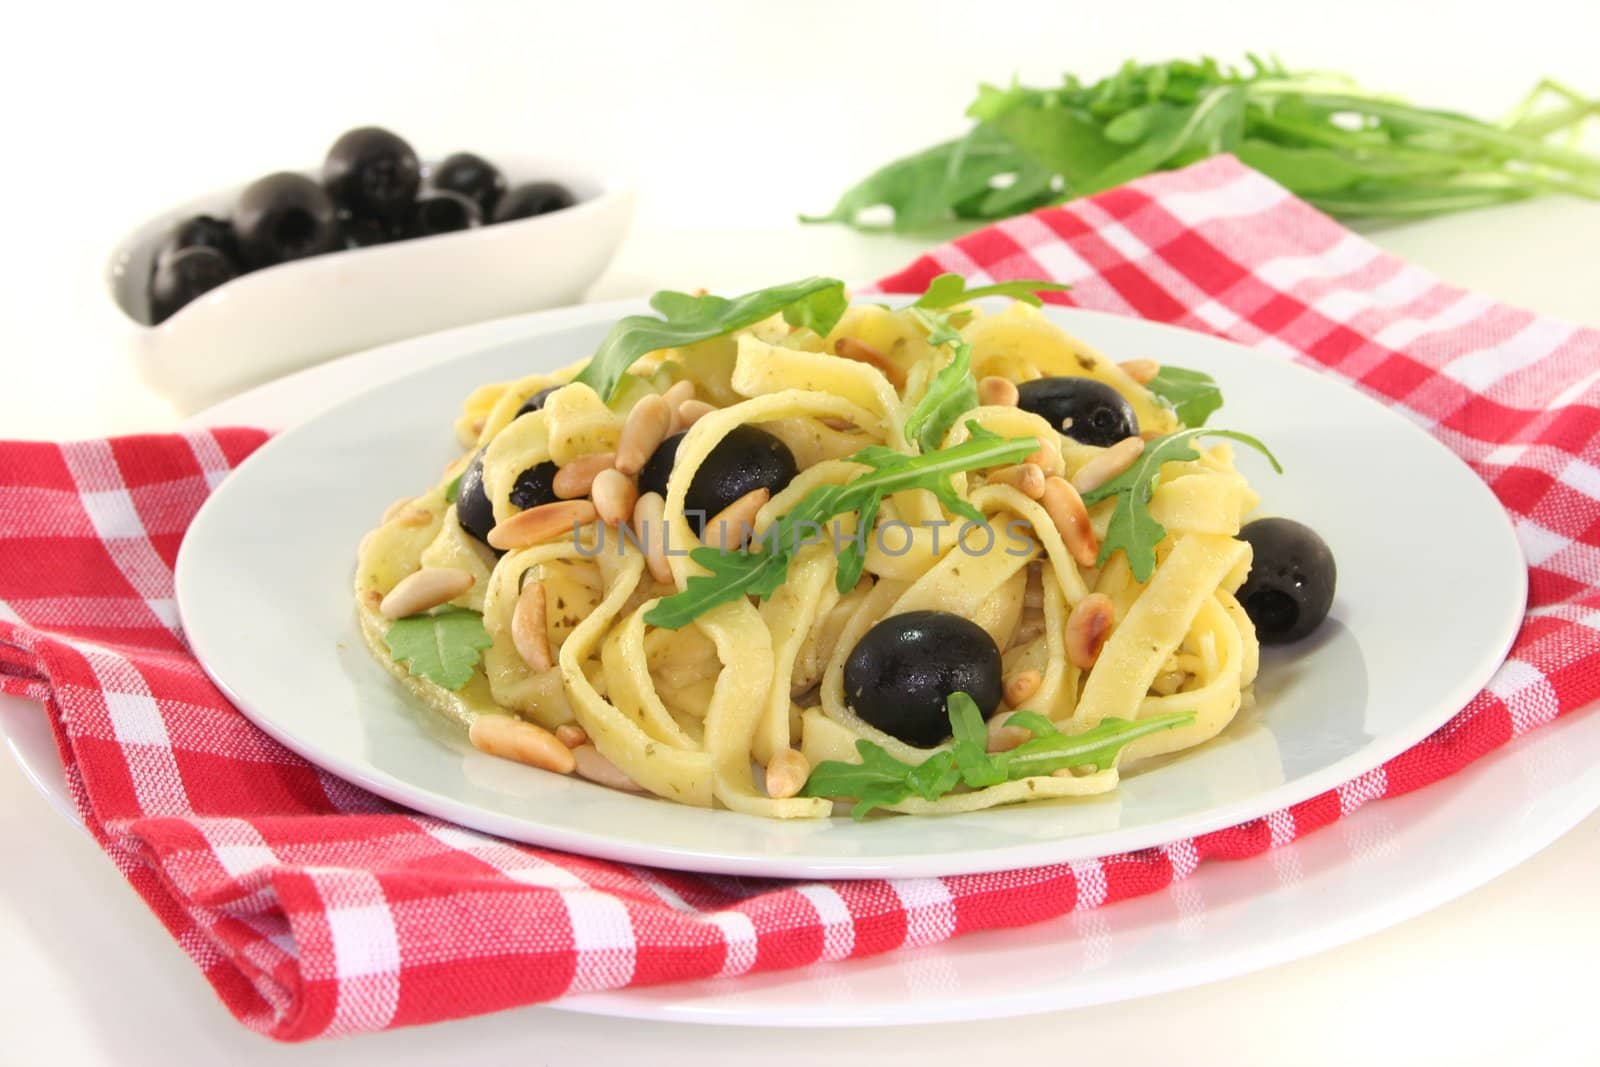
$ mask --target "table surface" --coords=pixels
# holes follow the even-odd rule
[[[1237,2],[1226,19],[1188,3],[1103,11],[1087,38],[1070,5],[1028,6],[1033,33],[952,3],[861,5],[831,0],[780,26],[758,5],[700,4],[693,19],[659,8],[596,2],[557,10],[473,8],[422,32],[360,5],[311,7],[324,34],[365,43],[340,52],[343,76],[303,85],[228,83],[229,93],[196,91],[236,62],[209,7],[174,8],[154,21],[134,4],[107,14],[82,35],[66,10],[30,12],[40,48],[5,65],[0,84],[8,99],[51,99],[12,118],[17,142],[58,149],[70,212],[10,211],[11,265],[0,267],[0,339],[5,345],[0,437],[59,438],[169,428],[177,416],[130,374],[99,277],[105,251],[120,232],[173,200],[302,158],[347,125],[376,120],[412,135],[426,151],[495,147],[536,134],[545,144],[628,165],[642,180],[636,229],[590,298],[636,295],[663,285],[736,288],[814,272],[864,280],[902,266],[923,244],[792,223],[795,209],[815,209],[878,161],[955,133],[973,84],[1017,71],[1037,84],[1063,67],[1102,72],[1125,55],[1225,54],[1270,45],[1301,65],[1348,70],[1385,87],[1491,114],[1545,72],[1596,89],[1591,55],[1600,17],[1591,1],[1530,0],[1518,6],[1525,33],[1492,20],[1494,63],[1474,47],[1417,49],[1414,42],[1438,31],[1436,6],[1352,1],[1337,24],[1295,16],[1269,0]],[[743,1056],[767,1063],[909,1059],[933,1046],[957,1054],[1010,1049],[1165,1064],[1176,1047],[1190,1063],[1435,1063],[1566,1062],[1593,1050],[1590,961],[1600,954],[1600,814],[1530,861],[1453,903],[1388,931],[1306,960],[1204,987],[1070,1013],[938,1028],[809,1032],[799,1040],[775,1032],[613,1021],[536,1008],[411,1031],[298,1047],[273,1046],[232,1023],[192,966],[92,843],[48,808],[7,759],[0,766],[0,918],[0,1063],[304,1063],[573,1062],[580,1058],[702,1064]],[[1453,281],[1552,315],[1600,327],[1600,205],[1555,199],[1371,231],[1377,243]],[[105,116],[121,82],[140,78],[139,108],[186,107],[184,122],[113,121]],[[257,61],[297,45],[295,20],[253,27]],[[35,202],[35,167],[0,167],[0,196],[13,205]],[[603,44],[608,63],[635,78],[594,78],[593,57]],[[948,50],[940,34],[960,24],[961,50]],[[547,45],[566,36],[595,47],[562,50]],[[152,48],[185,63],[150,63]],[[702,127],[680,120],[713,111]],[[581,84],[581,101],[559,95]]]

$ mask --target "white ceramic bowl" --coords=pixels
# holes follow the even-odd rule
[[[321,255],[248,273],[191,302],[159,325],[147,325],[147,286],[156,246],[174,224],[197,213],[228,214],[241,185],[192,200],[144,223],[116,246],[108,266],[109,294],[126,318],[132,356],[144,381],[187,414],[243,389],[344,353],[472,322],[576,302],[603,271],[623,237],[632,212],[632,186],[552,159],[495,155],[511,184],[542,179],[561,181],[579,198],[577,205],[550,214],[431,237]]]

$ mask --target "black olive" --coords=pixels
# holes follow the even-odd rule
[[[687,431],[683,431],[666,437],[639,470],[638,481],[640,493],[654,492],[665,497],[668,482],[675,460],[677,451]]]
[[[1105,447],[1139,433],[1137,419],[1128,401],[1112,387],[1090,378],[1066,376],[1042,378],[1018,384],[1019,406],[1024,410],[1037,414],[1066,435],[1084,444]]]
[[[558,499],[553,488],[553,480],[559,467],[552,461],[546,461],[524,471],[518,476],[509,495],[512,504],[523,510],[554,502]]]
[[[537,216],[572,206],[577,202],[573,194],[564,186],[554,182],[543,181],[524,184],[512,188],[501,196],[492,220],[496,223]]]
[[[418,198],[411,207],[401,231],[405,238],[427,237],[472,228],[481,224],[481,213],[477,203],[465,196],[450,191],[432,190]]]
[[[946,700],[957,691],[969,694],[986,718],[1000,706],[1002,661],[998,646],[986,631],[971,621],[949,612],[921,610],[888,617],[870,628],[848,655],[844,671],[845,702],[867,723],[918,748],[937,745],[952,736]]]
[[[234,212],[234,226],[244,263],[250,267],[262,267],[336,250],[341,244],[333,201],[319,185],[299,174],[280,172],[255,181],[241,193]]]
[[[197,297],[234,278],[236,272],[231,262],[218,250],[205,246],[193,246],[163,257],[157,263],[151,278],[150,295],[152,318],[155,323],[160,323]]]
[[[459,479],[455,503],[458,522],[469,535],[486,544],[489,532],[496,524],[493,508],[483,484],[483,453],[481,449]]]
[[[489,162],[472,153],[461,152],[448,156],[431,170],[428,183],[431,188],[453,192],[466,196],[476,202],[484,218],[491,217],[507,185],[504,175]]]
[[[226,220],[207,215],[200,215],[189,218],[175,226],[166,236],[157,255],[158,261],[191,247],[208,247],[220,252],[237,271],[239,264],[239,252],[237,240],[232,225]]]
[[[410,145],[392,132],[378,127],[362,127],[345,132],[330,148],[323,165],[323,183],[340,205],[355,215],[386,219],[398,219],[406,213],[417,192],[420,182],[420,161]]]
[[[542,409],[548,397],[562,386],[557,385],[541,389],[530,396],[519,408],[515,414],[514,418],[537,411]]]
[[[339,231],[343,245],[349,249],[368,247],[389,242],[401,236],[395,229],[380,220],[352,215],[348,212],[340,212],[338,216]]]
[[[493,507],[488,497],[483,479],[483,453],[481,449],[459,479],[455,503],[458,522],[469,535],[486,544],[489,532],[496,524]],[[557,501],[553,486],[553,479],[559,467],[552,461],[546,461],[525,470],[518,475],[509,494],[510,503],[523,510]]]
[[[1253,558],[1249,575],[1236,595],[1255,626],[1259,640],[1265,644],[1287,644],[1311,634],[1328,615],[1335,594],[1336,574],[1335,560],[1327,544],[1309,527],[1287,518],[1266,518],[1246,524],[1238,535],[1253,546]]]
[[[694,475],[685,497],[684,508],[686,517],[697,532],[702,532],[706,521],[746,494],[765,487],[775,495],[789,484],[799,470],[793,454],[783,442],[768,432],[752,425],[741,425],[728,433],[711,451]],[[667,482],[685,431],[666,438],[640,470],[639,485],[642,492],[656,492],[665,496]]]

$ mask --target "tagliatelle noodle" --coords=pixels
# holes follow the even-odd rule
[[[544,543],[498,555],[463,529],[445,491],[472,455],[453,463],[442,481],[366,537],[358,552],[356,591],[363,632],[377,658],[428,706],[463,724],[482,714],[513,714],[550,728],[576,722],[599,751],[642,789],[671,801],[777,818],[820,818],[833,813],[831,800],[766,796],[759,768],[785,749],[798,748],[810,763],[857,760],[857,741],[871,741],[902,762],[918,763],[931,754],[872,727],[851,709],[844,693],[844,667],[861,636],[883,619],[914,610],[943,610],[973,620],[994,638],[1007,674],[1037,670],[1040,681],[1024,704],[1072,735],[1103,721],[1190,712],[1193,722],[1132,741],[1109,770],[1042,775],[891,805],[907,814],[935,814],[1113,790],[1122,767],[1201,744],[1225,728],[1243,704],[1260,660],[1253,626],[1233,594],[1249,570],[1249,547],[1235,535],[1258,501],[1224,444],[1198,448],[1200,458],[1163,465],[1148,510],[1168,530],[1149,581],[1138,582],[1122,552],[1086,568],[1077,563],[1042,503],[977,471],[953,476],[953,490],[987,519],[983,526],[946,513],[933,493],[919,487],[883,499],[873,529],[859,532],[856,513],[838,515],[797,545],[782,586],[762,602],[741,598],[712,607],[678,630],[659,630],[646,620],[653,608],[704,570],[688,553],[700,543],[684,507],[690,484],[720,441],[740,426],[760,426],[786,442],[801,472],[757,511],[751,533],[758,540],[812,492],[849,483],[868,469],[845,459],[869,444],[914,453],[903,432],[909,414],[951,357],[910,314],[857,305],[823,338],[775,319],[730,336],[653,354],[640,362],[609,404],[585,384],[569,384],[582,365],[474,390],[455,426],[458,439],[481,450],[484,488],[497,523],[519,513],[510,496],[524,470],[615,449],[632,404],[681,380],[695,384],[695,397],[714,405],[683,434],[665,489],[664,536],[671,582],[657,581],[644,564],[650,531],[591,524]],[[452,606],[481,612],[490,643],[470,681],[456,692],[415,676],[388,657],[378,599],[420,566],[454,567],[475,579]],[[1035,311],[1020,306],[996,315],[973,314],[962,328],[976,377],[1083,376],[1108,384],[1129,401],[1143,430],[1164,433],[1180,428],[1171,411],[1112,361],[1068,335]],[[1043,417],[1014,407],[979,407],[955,420],[941,446],[954,448],[972,437],[969,422],[1001,438],[1038,440],[1048,469],[1068,477],[1103,450],[1061,436]],[[1073,608],[1092,592],[1111,598],[1114,625],[1092,668],[1083,671],[1068,659],[1065,634]],[[512,634],[518,598],[531,581],[544,582],[545,632],[556,665],[537,671],[525,661]],[[865,551],[863,574],[853,589],[836,588],[839,549],[859,534]],[[1093,506],[1090,524],[1103,539],[1114,504]],[[518,415],[530,396],[552,387],[540,410]],[[872,356],[867,362],[834,354],[841,348]]]

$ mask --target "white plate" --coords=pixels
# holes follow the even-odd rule
[[[370,657],[355,628],[348,590],[354,545],[390,500],[415,491],[458,450],[448,429],[462,396],[477,384],[563,363],[591,349],[623,308],[613,305],[564,314],[565,323],[486,350],[464,342],[457,356],[340,403],[269,442],[222,485],[196,519],[179,556],[177,594],[187,633],[204,667],[251,719],[305,757],[399,803],[502,836],[612,859],[691,870],[779,877],[926,876],[1045,864],[1149,846],[1236,823],[1318,794],[1370,769],[1435,730],[1487,680],[1514,636],[1525,597],[1525,572],[1510,526],[1494,497],[1466,467],[1411,424],[1330,379],[1236,345],[1168,327],[1079,311],[1051,311],[1066,328],[1118,358],[1145,356],[1210,371],[1229,400],[1217,423],[1263,436],[1287,466],[1279,479],[1247,453],[1240,461],[1272,511],[1306,520],[1326,537],[1340,563],[1340,597],[1324,631],[1292,652],[1267,655],[1258,689],[1259,706],[1202,749],[1130,778],[1110,797],[930,819],[778,823],[621,794],[477,754],[454,727],[423,710]]]

